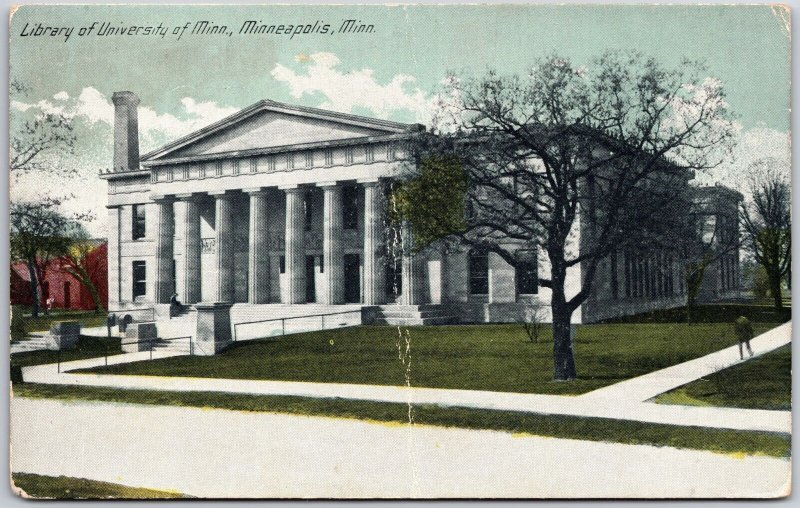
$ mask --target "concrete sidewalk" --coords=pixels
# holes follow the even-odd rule
[[[185,493],[201,497],[228,498],[250,497],[353,498],[399,497],[424,498],[534,498],[655,497],[686,498],[773,497],[789,493],[792,462],[786,458],[742,456],[676,448],[537,437],[498,431],[449,428],[421,425],[388,425],[351,419],[168,406],[147,406],[90,401],[68,401],[14,398],[10,408],[11,470],[55,476],[64,475]]]
[[[251,380],[63,373],[67,370],[103,365],[103,358],[62,363],[60,374],[55,364],[23,368],[24,381],[38,383],[186,392],[191,391],[232,393],[256,395],[287,395],[320,398],[337,398],[410,404],[422,404],[588,417],[599,417],[662,424],[789,433],[791,429],[791,412],[727,408],[697,407],[653,404],[645,401],[658,394],[699,378],[738,361],[738,350],[735,358],[730,357],[735,346],[692,361],[655,372],[579,396],[565,396],[391,386]],[[755,338],[751,343],[757,356],[791,342],[791,322]],[[123,363],[148,359],[149,352],[117,355],[108,358],[109,364]],[[177,353],[155,352],[154,358],[174,357]]]

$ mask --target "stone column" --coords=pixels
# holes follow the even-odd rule
[[[233,303],[235,283],[234,278],[234,244],[232,195],[223,191],[208,193],[215,196],[215,246],[216,292],[215,302]]]
[[[409,223],[403,223],[402,230],[402,284],[401,305],[417,305],[418,283],[416,275],[416,257],[412,254],[411,249],[413,242],[411,229]]]
[[[378,180],[359,182],[364,184],[364,231],[363,248],[364,290],[363,303],[367,305],[375,305],[384,303],[385,292],[383,288],[383,276],[381,268],[380,248],[383,229],[381,221],[381,195],[382,189]]]
[[[267,199],[266,190],[259,188],[245,190],[250,196],[249,234],[248,273],[248,302],[252,304],[258,304],[269,303],[269,267],[268,234]]]
[[[171,297],[174,290],[173,283],[174,233],[174,200],[168,197],[159,196],[153,198],[156,203],[157,214],[155,236],[155,280],[154,303],[169,303]]]
[[[285,304],[305,303],[305,264],[304,231],[305,220],[304,213],[304,189],[294,186],[282,188],[286,195],[285,269],[288,280],[288,288]]]
[[[201,242],[200,209],[197,197],[189,194],[177,196],[184,202],[185,211],[184,215],[183,270],[181,276],[183,280],[184,294],[178,297],[182,302],[188,304],[193,304],[201,301]]]
[[[324,290],[321,300],[323,304],[331,305],[344,303],[343,243],[342,188],[336,185],[336,181],[316,184],[323,187],[324,195],[323,240],[323,266]]]

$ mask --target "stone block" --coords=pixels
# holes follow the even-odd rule
[[[73,321],[54,322],[49,332],[45,337],[47,349],[52,350],[67,350],[75,348],[79,339],[81,326],[80,323]]]
[[[231,330],[230,308],[232,304],[225,302],[216,302],[210,303],[204,302],[195,305],[197,316],[197,324],[193,354],[206,356],[219,353],[233,342]]]
[[[153,343],[157,337],[157,328],[155,322],[135,322],[128,325],[125,331],[125,337],[122,342],[122,348],[124,352],[128,352],[149,351]]]

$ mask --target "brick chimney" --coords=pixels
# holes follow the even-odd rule
[[[112,98],[115,108],[114,143],[114,172],[137,170],[139,166],[138,114],[136,109],[140,101],[135,93],[128,91],[113,92]]]

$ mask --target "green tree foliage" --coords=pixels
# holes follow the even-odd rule
[[[467,188],[467,176],[458,158],[450,155],[429,155],[420,161],[418,172],[413,177],[394,186],[390,195],[389,220],[398,225],[403,220],[407,220],[414,233],[414,250],[418,251],[443,238],[463,232],[466,228],[465,215],[465,207]]]

